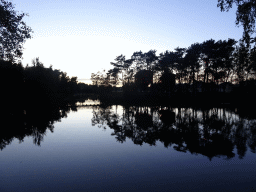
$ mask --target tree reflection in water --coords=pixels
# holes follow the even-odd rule
[[[22,109],[18,109],[12,110],[12,113],[7,113],[3,109],[1,116],[3,120],[1,125],[6,125],[0,131],[0,149],[2,150],[8,145],[16,138],[18,139],[20,143],[24,141],[24,138],[28,136],[33,136],[33,144],[40,146],[42,142],[47,130],[54,131],[54,122],[60,122],[62,118],[66,118],[68,113],[72,110],[73,111],[77,110],[75,105],[71,104],[68,108],[67,105],[61,106],[44,106],[40,105],[27,107],[26,110]]]
[[[120,106],[108,106],[104,107],[94,107],[93,113],[92,124],[93,126],[97,125],[106,129],[106,126],[114,130],[112,134],[121,144],[128,138],[132,140],[134,144],[141,145],[144,143],[148,143],[150,145],[156,145],[156,141],[162,142],[166,148],[173,146],[175,150],[183,152],[189,152],[192,154],[201,154],[208,157],[210,160],[214,157],[225,157],[228,159],[235,157],[234,148],[236,147],[239,158],[243,158],[245,156],[248,145],[253,153],[255,153],[256,139],[256,119],[241,118],[240,116],[236,114],[234,109],[217,108],[205,109],[158,107]],[[120,113],[119,107],[122,109]]]

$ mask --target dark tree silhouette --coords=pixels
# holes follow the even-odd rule
[[[200,57],[201,51],[201,44],[197,43],[194,43],[196,44],[192,44],[186,51],[186,54],[184,58],[184,63],[187,63],[189,70],[189,80],[190,84],[192,81],[194,86],[195,83],[196,77],[196,75],[197,77],[200,70],[200,65],[198,59]]]
[[[20,59],[22,55],[23,45],[25,42],[25,40],[31,38],[31,34],[32,32],[31,28],[27,26],[23,20],[24,16],[28,16],[25,13],[19,14],[14,9],[14,5],[10,2],[3,0],[1,0],[0,3],[0,55],[2,59],[11,60]]]
[[[145,91],[147,89],[148,85],[152,84],[153,82],[153,72],[149,70],[140,70],[140,71],[136,73],[135,78],[135,83],[139,89],[142,89],[140,90]]]
[[[160,78],[160,85],[162,93],[164,93],[166,90],[166,93],[170,93],[172,92],[175,85],[175,75],[170,72],[164,72]]]
[[[247,48],[249,48],[252,38],[253,40],[254,43],[256,39],[256,37],[253,38],[251,37],[255,32],[255,27],[256,9],[256,5],[255,0],[218,0],[218,2],[217,6],[220,7],[221,11],[229,11],[230,7],[231,9],[234,3],[235,4],[237,5],[236,18],[236,25],[238,26],[241,24],[243,26],[243,30],[244,30],[242,39],[246,44]]]
[[[115,101],[135,101],[138,103],[142,101],[169,101],[171,96],[175,100],[201,103],[203,98],[207,98],[215,103],[225,102],[234,103],[238,100],[242,101],[239,95],[241,85],[243,81],[247,81],[256,78],[256,46],[252,49],[247,47],[244,41],[240,40],[239,45],[236,45],[237,41],[233,39],[215,41],[212,39],[199,43],[194,43],[188,48],[175,48],[174,51],[166,51],[156,56],[156,50],[151,50],[145,53],[141,51],[134,52],[130,59],[126,59],[124,55],[121,55],[116,58],[116,62],[111,62],[114,68],[109,70],[106,75],[102,73],[92,74],[92,79],[95,84],[107,86],[119,86],[121,81],[123,93],[112,93],[107,97]],[[136,93],[140,90],[145,91],[142,93],[136,98]],[[143,73],[150,73],[147,78]],[[173,86],[173,75],[175,75],[175,81]],[[188,100],[188,96],[193,96]],[[152,81],[151,74],[153,75]],[[151,84],[150,88],[147,87]],[[142,98],[141,101],[138,97]]]

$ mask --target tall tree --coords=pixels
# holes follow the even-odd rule
[[[31,34],[32,32],[31,28],[27,26],[23,20],[24,16],[28,15],[24,13],[19,14],[13,9],[15,8],[13,4],[4,0],[0,0],[0,57],[5,60],[14,60],[18,58],[19,59],[22,57],[23,45],[25,42],[25,40],[31,38]]]
[[[236,46],[235,53],[234,52],[235,57],[235,61],[234,59],[235,65],[235,72],[239,82],[246,80],[249,76],[250,70],[249,53],[249,51],[247,47],[243,41],[240,41],[239,44],[239,46]]]
[[[212,70],[213,72],[213,76],[215,79],[215,81],[222,80],[226,82],[230,79],[231,80],[233,75],[234,73],[234,53],[235,47],[234,47],[237,42],[233,39],[228,39],[228,41],[224,40],[225,41],[218,40],[220,41],[216,42],[217,47],[215,60],[214,63]]]
[[[254,46],[251,50],[250,60],[251,62],[251,69],[253,77],[256,78],[256,46]]]
[[[125,75],[125,83],[131,84],[129,83],[132,81],[134,74],[134,69],[131,68],[132,65],[134,60],[132,59],[128,59],[124,61]]]
[[[114,73],[116,78],[118,78],[118,74],[121,73],[121,80],[123,84],[124,80],[124,76],[125,62],[125,56],[121,54],[120,56],[117,56],[115,60],[117,62],[110,62],[110,64],[114,66],[114,70],[111,71],[110,69],[108,73],[110,73],[108,74]]]
[[[144,55],[142,52],[143,51],[136,51],[136,53],[135,51],[131,57],[131,59],[133,59],[135,63],[135,71],[137,72],[143,69],[144,69],[145,64]]]
[[[197,43],[194,43],[196,44],[192,44],[186,51],[186,54],[184,58],[184,62],[187,63],[189,70],[189,77],[190,84],[192,80],[194,86],[195,79],[197,74],[197,77],[200,69],[199,59],[201,52],[201,44]]]
[[[148,70],[152,70],[153,66],[153,65],[158,59],[158,57],[156,55],[156,50],[151,50],[147,52],[143,55],[146,62],[147,67],[145,68]]]
[[[210,40],[204,41],[202,44],[202,52],[200,58],[204,65],[204,82],[207,83],[209,82],[209,77],[212,73],[212,67],[213,67],[216,56],[216,49],[217,49],[216,45],[215,40],[211,39]]]
[[[175,52],[171,51],[165,51],[164,53],[160,53],[158,63],[156,65],[156,69],[158,69],[160,71],[167,72],[171,72],[173,73],[175,69],[175,64],[178,60],[177,54]]]
[[[188,69],[188,65],[185,61],[184,59],[184,55],[186,51],[186,48],[180,48],[178,47],[173,50],[175,50],[174,55],[175,60],[174,61],[174,65],[176,72],[178,78],[176,79],[179,79],[179,82],[182,82],[180,81],[182,79],[183,84],[184,83],[188,81],[188,76],[189,72]]]
[[[249,47],[252,34],[255,33],[255,28],[256,8],[256,1],[254,0],[218,0],[218,2],[217,6],[220,7],[221,11],[229,11],[230,7],[231,9],[234,3],[235,4],[237,5],[236,18],[236,24],[237,26],[241,24],[242,25],[244,30],[242,39],[246,44],[247,47]],[[254,43],[256,39],[256,37],[255,36],[254,39]]]

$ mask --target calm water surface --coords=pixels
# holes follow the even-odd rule
[[[78,107],[63,114],[63,111],[59,111],[61,118],[46,125],[45,129],[34,126],[37,122],[29,123],[24,123],[23,129],[30,125],[29,131],[20,133],[17,127],[7,135],[1,134],[0,173],[0,191],[143,191],[256,191],[256,156],[255,152],[256,134],[256,119],[243,117],[237,113],[237,109],[232,110],[224,109],[184,109],[157,107],[125,107],[120,105],[107,107]]]

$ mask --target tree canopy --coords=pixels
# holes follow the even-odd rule
[[[0,0],[0,57],[3,59],[8,60],[12,60],[19,59],[22,57],[23,45],[25,42],[25,40],[31,38],[32,29],[26,25],[26,24],[23,20],[24,16],[28,16],[27,14],[23,13],[20,14],[16,11],[13,9],[15,8],[13,4],[4,0]]]
[[[204,83],[214,83],[218,85],[222,83],[237,83],[251,79],[255,79],[256,69],[256,47],[248,50],[244,41],[240,40],[238,45],[236,39],[220,40],[216,41],[212,39],[199,43],[195,43],[187,48],[175,48],[174,51],[166,51],[156,56],[156,50],[151,50],[145,53],[138,51],[134,52],[130,59],[126,59],[125,55],[120,55],[116,57],[115,62],[109,63],[114,67],[106,73],[100,72],[96,74],[92,74],[92,80],[94,84],[106,86],[115,86],[119,85],[126,86],[133,86],[134,82],[139,87],[141,83],[135,78],[139,74],[143,76],[139,79],[147,79],[147,78],[143,71],[150,71],[153,76],[153,80],[148,83],[146,81],[144,85],[150,87],[154,84],[163,84],[163,79],[166,79],[165,76],[169,78],[171,83],[174,75],[175,77],[175,82],[179,83],[194,84],[200,81]]]
[[[243,39],[246,43],[248,47],[249,46],[252,34],[255,33],[255,28],[256,8],[256,1],[254,0],[218,0],[218,5],[216,6],[220,7],[221,11],[229,11],[230,7],[231,9],[234,3],[235,4],[237,5],[236,18],[236,25],[242,25],[244,30]],[[252,38],[254,39],[253,42],[255,42],[256,38],[256,37]]]

